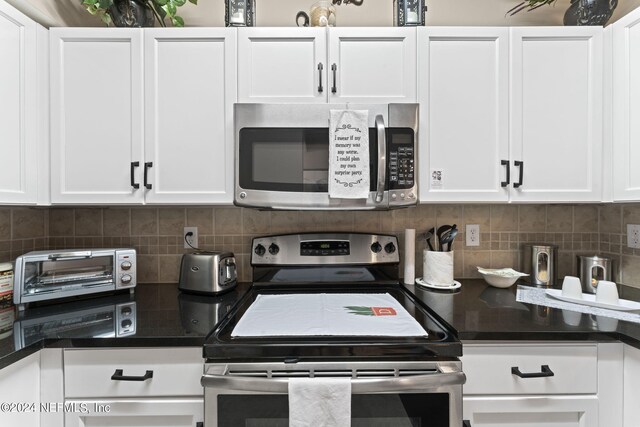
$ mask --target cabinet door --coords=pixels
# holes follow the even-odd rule
[[[144,188],[140,185],[144,160],[142,156],[143,136],[142,29],[126,29],[52,28],[50,34],[51,118],[51,203],[131,203],[142,202]]]
[[[507,166],[500,164],[509,160],[508,129],[509,28],[481,28],[444,27],[418,29],[419,74],[418,79],[420,110],[419,158],[420,202],[441,201],[508,201],[507,176]]]
[[[640,200],[640,153],[640,96],[640,8],[636,10],[612,24],[613,30],[613,124],[614,182],[614,201],[636,201]]]
[[[327,74],[329,70],[326,61],[326,29],[321,27],[314,28],[238,28],[238,101],[246,103],[267,103],[271,102],[302,103],[324,103],[327,99]]]
[[[145,199],[147,203],[169,203],[194,204],[233,203],[233,106],[236,96],[236,30],[232,28],[222,29],[202,29],[198,28],[180,29],[145,29],[145,114],[146,118],[145,147],[145,165],[148,175]]]
[[[0,69],[0,145],[3,161],[0,170],[0,203],[35,204],[37,200],[38,171],[37,164],[37,130],[39,126],[39,120],[45,120],[44,115],[40,114],[37,96],[37,68],[38,64],[37,51],[37,24],[8,4],[3,1],[0,4],[0,58],[2,58]]]
[[[550,397],[542,396],[529,397],[525,396],[503,396],[469,397],[463,398],[463,410],[464,418],[469,420],[474,427],[598,427],[598,401],[596,396],[575,396],[567,395]]]
[[[405,102],[416,102],[416,28],[329,28],[329,53],[327,66],[329,102],[380,103]]]
[[[510,131],[512,170],[511,201],[560,201],[565,202],[600,201],[602,196],[602,156],[603,48],[601,27],[523,27],[511,29],[511,116]],[[523,162],[520,166],[514,165],[514,161]]]
[[[27,357],[1,370],[0,371],[0,401],[3,405],[3,409],[0,413],[0,425],[4,427],[17,427],[32,426],[36,427],[40,425],[40,353],[38,352]],[[11,406],[11,404],[22,405],[28,405],[19,409],[17,406]],[[5,410],[8,403],[11,410]]]
[[[624,402],[623,406],[624,410],[624,427],[634,427],[640,425],[640,410],[638,403],[640,393],[637,386],[637,379],[640,378],[640,350],[625,344],[624,349],[624,364],[623,370],[625,379],[632,379],[634,380],[624,381],[624,389],[623,394]]]
[[[203,398],[197,399],[165,399],[79,400],[65,400],[65,427],[87,427],[91,426],[110,427],[197,427],[204,419],[203,411],[204,405]]]

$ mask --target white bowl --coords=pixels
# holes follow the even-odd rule
[[[489,285],[500,288],[507,288],[513,285],[519,278],[524,276],[528,276],[528,274],[518,272],[510,268],[494,269],[486,269],[481,267],[477,267],[478,271]]]

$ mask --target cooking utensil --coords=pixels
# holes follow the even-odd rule
[[[434,236],[435,229],[436,228],[432,227],[425,233],[425,238],[428,246],[431,251],[434,251],[434,248],[431,242],[431,238],[432,240]]]
[[[443,233],[441,243],[441,244],[443,248],[446,243],[447,247],[446,250],[447,252],[451,251],[451,246],[454,240],[458,233],[458,229],[456,228],[451,228],[453,229],[447,231]]]
[[[451,231],[451,230],[456,228],[458,226],[456,224],[452,225],[444,225],[439,227],[436,234],[437,234],[438,239],[439,251],[444,251],[444,247],[443,245],[447,243],[451,243],[449,242],[451,241],[443,242],[443,238],[445,235],[445,232],[448,237]]]

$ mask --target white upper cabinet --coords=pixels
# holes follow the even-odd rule
[[[329,28],[329,51],[327,66],[329,102],[380,103],[399,103],[416,102],[416,75],[417,71],[416,50],[416,28]]]
[[[152,203],[175,204],[203,204],[232,203],[233,175],[233,103],[236,98],[236,30],[223,28],[155,29],[122,29],[56,28],[51,30],[52,134],[52,202],[63,204],[129,204]]]
[[[236,30],[232,28],[145,29],[145,167],[147,174],[145,202],[149,203],[184,204],[194,204],[233,203],[233,104],[236,98]]]
[[[47,56],[39,57],[38,44],[39,25],[3,1],[0,1],[0,105],[0,148],[3,160],[0,170],[0,204],[36,204],[38,200],[38,174],[46,171],[39,170],[38,159],[38,145],[46,145],[47,140],[41,141],[39,131],[41,123],[46,122],[47,106],[38,102],[39,91],[46,92],[46,87],[42,87],[42,73],[38,73],[38,67],[43,67]],[[41,179],[47,180],[49,176],[42,176]],[[46,70],[43,79],[46,83]]]
[[[418,29],[418,42],[419,72],[418,83],[420,110],[419,155],[420,202],[438,201],[507,201],[509,196],[506,180],[509,156],[508,132],[509,28],[484,28],[441,27]]]
[[[53,203],[141,203],[144,194],[141,182],[143,167],[143,74],[142,29],[72,28],[51,28],[50,33],[51,97],[51,199]]]
[[[328,28],[238,28],[238,102],[273,103],[287,102],[300,103],[350,102],[361,103],[416,102],[416,28]]]
[[[640,140],[640,7],[613,24],[613,162],[614,186],[613,197],[615,201],[640,201]]]
[[[602,197],[603,115],[603,45],[602,27],[512,27],[511,32],[511,54],[510,125],[512,201],[565,202],[600,201]]]

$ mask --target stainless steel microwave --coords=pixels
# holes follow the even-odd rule
[[[235,182],[234,203],[239,206],[267,209],[294,210],[384,210],[411,206],[417,204],[417,162],[418,104],[234,104],[235,163]],[[330,138],[329,119],[330,111],[337,109],[368,110],[369,134],[369,177],[370,187],[368,197],[360,199],[332,198],[328,190]]]
[[[136,286],[136,250],[128,248],[111,248],[107,249],[35,251],[27,253],[18,257],[15,264],[14,281],[14,302],[22,311],[28,303],[37,302],[97,293],[111,292],[128,289],[131,294]]]

